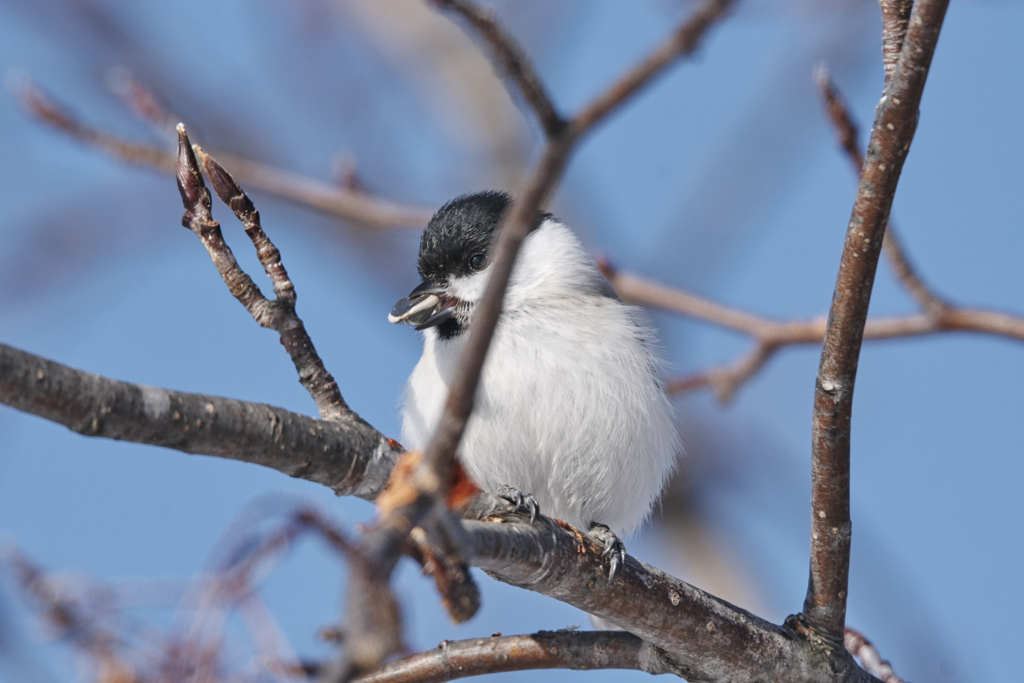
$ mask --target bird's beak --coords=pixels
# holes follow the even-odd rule
[[[397,301],[388,317],[388,321],[392,323],[407,323],[420,330],[438,325],[451,318],[459,301],[453,297],[448,296],[446,288],[429,281],[424,281],[410,292],[408,296]]]

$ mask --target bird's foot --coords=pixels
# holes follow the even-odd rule
[[[626,550],[623,543],[607,525],[596,522],[592,522],[587,534],[603,547],[602,557],[607,557],[609,562],[608,577],[609,584],[613,580],[620,566],[624,565],[626,558]]]
[[[539,505],[536,499],[530,494],[525,494],[521,491],[511,486],[503,485],[496,491],[496,495],[512,504],[515,508],[515,512],[529,515],[531,525],[535,520],[540,511]]]

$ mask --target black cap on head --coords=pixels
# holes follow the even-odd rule
[[[418,269],[422,278],[427,281],[441,282],[451,276],[465,276],[481,268],[489,259],[489,251],[500,220],[513,201],[507,193],[496,191],[486,191],[458,197],[446,203],[433,215],[421,237],[418,264]],[[539,212],[533,228],[537,228],[548,214]]]

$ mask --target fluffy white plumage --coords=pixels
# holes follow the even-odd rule
[[[460,459],[470,477],[485,490],[494,491],[506,484],[536,498],[542,512],[586,531],[592,523],[603,523],[618,535],[629,535],[646,519],[681,451],[680,439],[659,376],[652,332],[643,323],[636,309],[618,301],[573,233],[565,226],[549,217],[525,239],[506,294],[503,312],[485,364],[473,412],[459,450]],[[402,440],[408,448],[424,449],[440,414],[466,335],[442,339],[434,328],[427,328],[422,356],[409,378],[404,398]],[[448,282],[448,291],[463,302],[478,302],[490,272],[489,268]]]

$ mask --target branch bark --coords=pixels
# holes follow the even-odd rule
[[[437,648],[396,660],[365,676],[356,679],[356,683],[432,683],[491,673],[540,669],[570,669],[574,670],[627,669],[639,670],[654,674],[672,673],[683,675],[665,656],[652,645],[631,634],[620,631],[542,631],[537,633],[442,642]]]
[[[513,80],[528,104],[534,111],[543,130],[549,138],[557,135],[565,125],[565,121],[558,112],[535,68],[521,48],[487,10],[465,0],[430,0],[435,6],[458,13],[480,36],[490,47],[493,52],[492,60],[498,68]]]
[[[857,666],[845,650],[819,646],[793,618],[784,626],[777,626],[631,557],[627,557],[613,581],[608,580],[601,547],[591,538],[541,516],[533,525],[518,523],[468,522],[464,523],[474,543],[473,564],[506,583],[548,595],[627,628],[632,633],[664,650],[688,681],[782,680],[791,681],[871,681],[876,680]]]
[[[383,488],[401,448],[353,413],[332,422],[320,420],[269,405],[128,383],[85,372],[0,343],[0,403],[66,426],[79,434],[165,447],[188,453],[208,455],[266,466],[292,476],[328,486],[340,495],[353,495],[372,501]]]
[[[194,151],[183,124],[178,124],[178,161],[176,177],[185,212],[181,223],[199,238],[232,295],[242,304],[258,324],[278,332],[282,344],[292,361],[300,381],[314,401],[323,419],[333,420],[352,415],[335,380],[326,368],[295,309],[296,293],[276,247],[262,229],[259,214],[248,197],[224,169],[198,146]],[[204,184],[196,158],[197,153],[202,158],[204,167],[218,195],[232,210],[242,223],[275,290],[275,300],[268,300],[248,274],[242,270],[224,239],[219,224],[212,219],[210,194]]]
[[[854,383],[875,272],[896,187],[916,127],[921,96],[949,0],[917,0],[898,62],[879,104],[844,245],[815,386],[812,437],[812,497],[810,570],[804,613],[812,629],[829,642],[841,644],[844,631],[849,567],[851,528],[849,509],[850,433]]]

